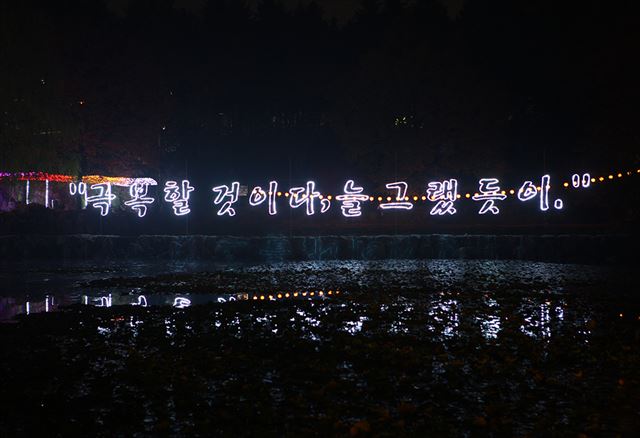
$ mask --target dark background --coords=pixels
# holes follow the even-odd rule
[[[596,175],[636,169],[639,161],[638,129],[640,6],[634,1],[398,1],[224,1],[113,0],[109,1],[3,1],[0,11],[0,158],[3,171],[35,170],[76,175],[152,176],[160,181],[188,177],[198,189],[193,203],[212,213],[193,220],[205,223],[215,219],[209,187],[237,180],[250,186],[277,178],[285,188],[313,179],[324,184],[324,192],[338,193],[347,178],[353,178],[370,192],[383,193],[385,183],[400,179],[410,182],[410,192],[419,194],[426,181],[456,177],[473,193],[479,177],[498,176],[508,187],[548,171],[558,183],[577,171],[590,171]],[[565,215],[572,224],[628,222],[636,216],[637,191],[625,184],[590,197],[591,208]],[[534,208],[513,205],[524,213],[501,221],[514,225],[549,222]],[[134,215],[115,231],[137,233]],[[66,220],[52,227],[72,231],[77,225]],[[587,201],[565,197],[565,205],[583,205]],[[467,222],[480,220],[469,212]],[[415,213],[415,222],[428,212]]]

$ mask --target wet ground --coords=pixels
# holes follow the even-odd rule
[[[636,435],[640,429],[640,307],[637,273],[620,268],[505,261],[401,261],[378,262],[342,261],[243,267],[194,264],[149,265],[141,262],[103,265],[5,265],[0,268],[0,389],[2,434],[91,435],[327,435],[331,436],[466,435],[623,435]]]

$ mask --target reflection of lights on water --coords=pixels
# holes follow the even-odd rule
[[[112,305],[112,297],[110,293],[108,296],[102,296],[98,298],[98,304],[95,305],[98,307],[111,307]]]
[[[439,302],[435,300],[429,308],[428,314],[438,325],[442,326],[442,335],[446,337],[452,337],[457,334],[457,330],[459,326],[459,313],[455,310],[458,305],[458,301],[454,299],[447,299]],[[429,331],[435,332],[437,328],[435,324],[428,323],[427,327]],[[439,296],[443,296],[442,292]]]
[[[173,303],[173,307],[180,308],[185,308],[190,306],[192,301],[187,298],[183,297],[176,297]]]
[[[476,317],[476,321],[480,322],[481,333],[485,339],[496,339],[501,329],[501,322],[500,317],[496,314],[489,314]],[[499,309],[499,305],[495,299],[485,296],[483,301],[485,305],[491,309]]]
[[[355,321],[346,321],[344,325],[343,330],[353,335],[362,331],[363,325],[364,322],[369,320],[370,319],[366,316],[361,316]]]
[[[554,306],[551,301],[546,301],[535,307],[532,306],[531,314],[524,317],[524,323],[520,327],[521,332],[531,337],[550,338],[552,334],[552,324],[555,325],[554,321],[561,324],[564,320],[564,311],[565,303],[561,300],[558,304]],[[525,303],[521,309],[524,310],[528,307]],[[583,333],[590,334],[588,330]]]
[[[139,295],[136,303],[133,303],[131,304],[135,306],[138,305],[142,307],[147,307],[148,305],[148,303],[146,297],[143,295]]]

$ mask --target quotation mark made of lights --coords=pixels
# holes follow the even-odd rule
[[[591,177],[589,173],[585,173],[581,176],[578,174],[573,174],[572,177],[572,185],[575,189],[581,187],[586,188],[590,187],[591,183]]]
[[[77,194],[86,196],[87,192],[87,186],[85,182],[74,183],[73,182],[69,184],[69,191],[72,196],[76,195]]]

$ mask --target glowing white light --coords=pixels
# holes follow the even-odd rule
[[[457,198],[457,191],[458,181],[455,179],[449,179],[449,180],[429,182],[427,186],[427,196],[430,201],[437,201],[435,206],[430,210],[430,215],[441,215],[447,214],[454,215],[457,211],[453,205]]]
[[[28,179],[26,182],[26,198],[25,196],[26,205],[29,205],[30,201],[29,199],[30,191],[30,182]]]
[[[413,204],[410,202],[404,202],[408,186],[407,182],[394,182],[386,184],[386,188],[390,190],[397,190],[396,200],[397,202],[382,203],[378,206],[382,209],[397,209],[410,210],[413,208]]]
[[[49,312],[49,297],[47,296],[45,296],[45,312]]]
[[[183,216],[190,213],[189,203],[190,193],[195,190],[190,184],[189,180],[182,180],[180,188],[176,181],[168,181],[165,183],[164,194],[165,192],[164,200],[173,204],[172,207],[176,216]]]
[[[25,306],[26,314],[29,315],[30,313],[30,302],[27,301],[25,304]]]
[[[289,198],[289,203],[292,208],[297,208],[303,205],[306,205],[306,214],[310,216],[315,213],[314,206],[314,199],[321,196],[320,192],[315,191],[315,182],[307,180],[306,187],[294,187],[289,190],[291,195]],[[324,202],[320,213],[327,211],[331,202],[327,200],[329,203],[328,207]]]
[[[321,206],[320,214],[324,213],[330,209],[331,205],[331,201],[328,199],[325,198],[320,200]]]
[[[98,184],[94,184],[90,186],[90,190],[97,190],[98,194],[91,196],[87,196],[86,199],[87,204],[92,204],[94,208],[99,209],[102,217],[108,215],[111,205],[112,201],[117,197],[112,194],[111,183],[100,183]]]
[[[580,187],[581,182],[579,174],[573,174],[572,177],[572,185],[575,189],[576,188]]]
[[[71,182],[73,183],[69,183],[69,193],[73,196],[77,194],[85,196],[84,197],[85,202],[86,204],[87,187],[86,183],[82,182],[76,183]]]
[[[98,307],[111,307],[112,305],[112,297],[110,293],[108,296],[102,296],[98,298],[98,304],[95,305]]]
[[[49,206],[49,180],[45,180],[45,208],[48,208]]]
[[[541,211],[547,211],[549,208],[549,200],[550,178],[548,174],[542,176],[541,180],[540,191],[539,207]],[[536,197],[538,191],[534,184],[530,181],[525,181],[519,189],[518,192],[518,199],[522,201],[527,201]],[[558,209],[562,209],[563,205],[562,201],[558,199],[554,201],[554,208]]]
[[[249,204],[252,206],[257,206],[268,200],[268,211],[269,215],[277,215],[276,201],[276,197],[278,186],[277,181],[271,181],[269,184],[269,188],[268,192],[264,191],[259,185],[254,188],[249,196]]]
[[[131,199],[123,204],[131,207],[133,210],[137,212],[138,217],[144,217],[147,212],[147,205],[154,203],[154,198],[147,196],[149,184],[141,180],[135,180],[133,184],[130,185],[129,192]]]
[[[136,303],[132,303],[132,305],[136,306],[147,307],[148,305],[146,297],[143,295],[139,295]]]
[[[228,215],[232,217],[235,216],[236,212],[232,205],[237,202],[239,194],[239,189],[240,185],[239,182],[233,182],[231,186],[223,185],[217,186],[212,189],[216,194],[214,201],[215,206],[221,204],[223,205],[217,213],[218,216]]]
[[[582,187],[586,188],[590,187],[591,183],[591,177],[589,173],[585,173],[582,177]]]
[[[479,180],[479,194],[474,194],[471,198],[475,201],[484,201],[484,202],[479,212],[482,215],[488,213],[495,214],[493,215],[499,214],[499,208],[495,205],[495,201],[499,200],[501,201],[505,199],[507,195],[500,193],[499,180],[496,178],[483,178]]]
[[[217,300],[220,303],[225,303],[226,301],[227,300],[222,297],[218,297]]]
[[[354,187],[354,180],[348,180],[345,184],[343,190],[344,194],[336,196],[336,199],[342,203],[341,210],[344,217],[358,217],[362,215],[361,206],[361,202],[369,200],[369,195],[363,194],[363,187]]]
[[[527,201],[534,198],[537,194],[537,190],[535,185],[530,181],[525,181],[519,189],[517,195],[518,199],[521,201]]]
[[[174,300],[173,307],[180,308],[185,308],[190,306],[192,301],[187,298],[181,297],[176,297]]]

